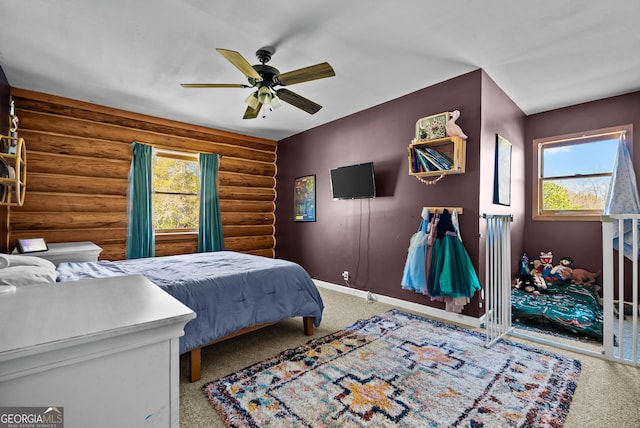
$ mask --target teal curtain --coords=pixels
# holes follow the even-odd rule
[[[224,240],[217,185],[218,180],[219,158],[218,154],[201,154],[199,155],[200,165],[200,203],[199,220],[198,243],[198,252],[207,252],[224,250]]]
[[[155,241],[153,223],[152,198],[152,147],[141,143],[133,142],[132,146],[133,154],[129,177],[129,222],[127,240],[127,259],[150,257],[154,256]]]

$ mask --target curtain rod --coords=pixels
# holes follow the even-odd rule
[[[209,154],[216,155],[220,158],[224,157],[218,153],[197,151],[198,150],[183,149],[177,150],[164,148],[164,147],[149,143],[140,143],[145,144],[152,147],[158,152],[171,153],[179,155],[188,155]]]

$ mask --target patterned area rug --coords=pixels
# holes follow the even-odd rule
[[[203,386],[205,393],[227,425],[235,427],[429,427],[496,427],[519,426],[536,427],[561,426],[567,414],[581,368],[579,361],[502,339],[490,349],[483,348],[485,335],[395,310],[361,321],[345,329],[321,338]]]

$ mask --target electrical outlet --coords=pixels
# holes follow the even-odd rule
[[[345,281],[348,281],[349,279],[349,272],[347,271],[343,271],[342,276]]]

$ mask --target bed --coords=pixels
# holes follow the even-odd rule
[[[515,323],[541,328],[569,335],[594,339],[602,342],[603,334],[603,308],[595,285],[583,284],[578,285],[560,281],[548,281],[546,290],[540,290],[540,294],[532,294],[519,289],[512,289],[512,316]]]
[[[306,335],[312,335],[315,328],[320,324],[324,307],[322,299],[313,281],[304,269],[293,262],[228,251],[212,252],[116,261],[62,263],[57,266],[58,282],[136,274],[141,274],[196,312],[197,317],[185,326],[185,334],[180,339],[180,354],[190,353],[191,369],[191,382],[199,380],[201,368],[201,348],[208,345],[294,317],[303,317],[303,327]]]

